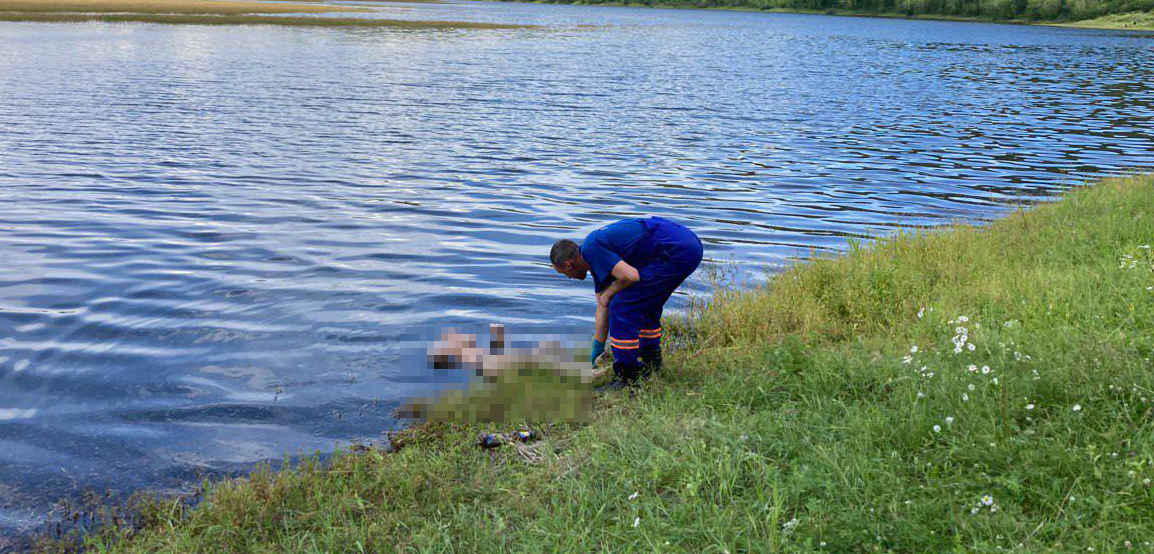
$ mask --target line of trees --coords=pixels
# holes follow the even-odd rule
[[[1088,19],[1110,14],[1154,10],[1154,0],[628,0],[634,3],[649,5],[672,5],[676,6],[749,8],[756,9],[787,9],[817,11],[915,15],[934,15],[1005,19],[1050,20],[1075,20]],[[601,3],[620,2],[624,0],[550,0],[560,2],[579,1],[583,3]]]

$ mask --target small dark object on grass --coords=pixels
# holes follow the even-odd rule
[[[503,442],[500,436],[493,434],[486,434],[481,436],[478,444],[483,448],[489,449],[490,448],[495,448],[501,446]]]
[[[501,433],[485,434],[480,437],[478,441],[479,446],[486,449],[498,447],[508,442],[512,442],[517,441],[527,443],[535,440],[540,437],[536,432],[530,429],[524,429],[509,433]]]

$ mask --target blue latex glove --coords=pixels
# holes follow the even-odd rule
[[[593,343],[591,359],[591,365],[595,365],[597,360],[605,351],[606,344],[602,341],[595,339],[594,338]]]

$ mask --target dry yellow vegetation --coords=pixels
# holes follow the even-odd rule
[[[0,10],[0,21],[25,22],[60,22],[71,23],[102,22],[117,23],[132,22],[165,24],[216,25],[271,25],[317,27],[390,27],[414,29],[507,29],[532,28],[536,26],[459,21],[404,20],[367,18],[347,18],[269,15],[233,15],[145,13],[65,13],[5,12]]]
[[[367,12],[372,10],[366,8],[309,4],[275,3],[269,2],[202,0],[3,0],[0,4],[0,12],[45,13],[120,13],[143,14],[198,14],[225,15],[303,13],[346,12]]]

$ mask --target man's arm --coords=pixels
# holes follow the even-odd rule
[[[608,335],[608,308],[598,303],[595,315],[595,320],[594,339],[603,343],[606,342]]]
[[[599,309],[603,307],[607,309],[612,298],[620,291],[631,286],[641,280],[637,269],[622,260],[613,267],[612,274],[615,280],[598,295],[598,303]]]

